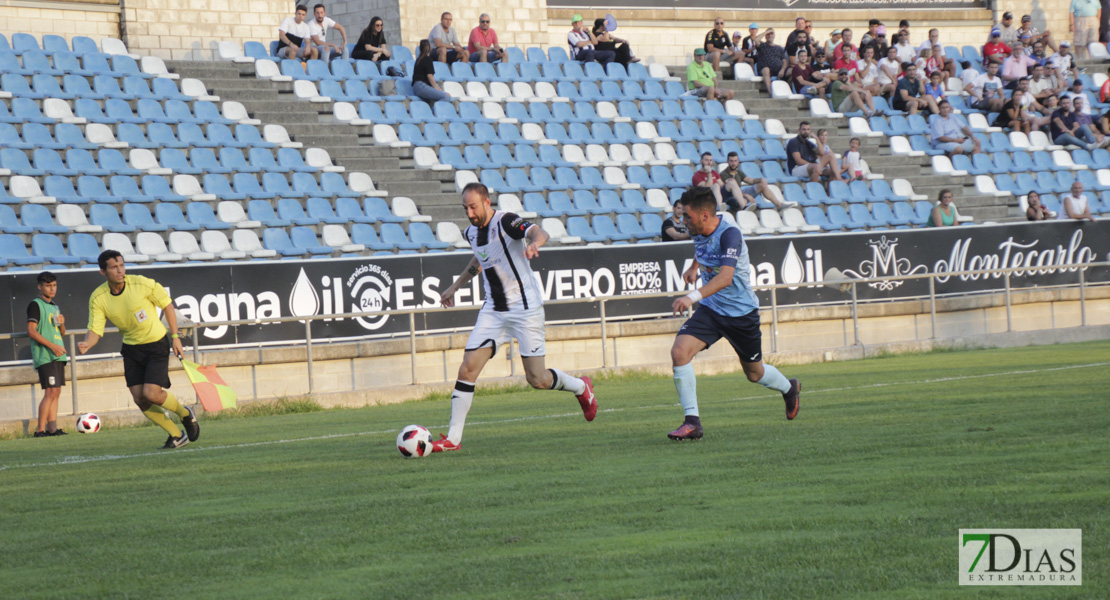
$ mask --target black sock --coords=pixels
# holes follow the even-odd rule
[[[699,416],[690,415],[686,415],[683,423],[689,424],[700,427],[700,420]]]

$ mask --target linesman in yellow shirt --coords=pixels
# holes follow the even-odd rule
[[[162,285],[147,276],[126,275],[123,257],[117,250],[106,250],[97,257],[100,270],[107,280],[95,290],[90,297],[88,331],[84,340],[78,344],[79,354],[86,354],[101,338],[108,319],[123,333],[122,355],[124,362],[125,380],[134,402],[147,418],[168,432],[169,437],[162,449],[178,448],[198,439],[199,426],[191,407],[183,406],[169,390],[168,362],[171,348],[179,359],[183,357],[183,349],[178,333],[176,314],[170,297]],[[166,415],[166,410],[177,414],[184,428],[185,433]],[[158,309],[163,309],[170,330],[168,334],[158,315]]]

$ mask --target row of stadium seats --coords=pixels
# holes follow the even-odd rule
[[[14,33],[10,43],[5,35],[0,34],[0,53],[8,52],[20,55],[30,52],[41,51],[49,55],[70,52],[80,55],[102,52],[113,54],[128,54],[127,50],[121,40],[114,38],[102,38],[100,48],[92,38],[84,36],[72,36],[72,48],[63,36],[48,34],[42,35],[42,43],[40,48],[39,42],[33,35],[25,33]]]

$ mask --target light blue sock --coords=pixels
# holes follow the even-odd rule
[[[778,369],[773,366],[768,364],[764,364],[764,376],[757,382],[768,389],[772,389],[784,394],[790,391],[791,385],[789,381]]]
[[[691,362],[683,366],[673,367],[675,387],[678,393],[680,402],[683,407],[685,416],[699,416],[697,401],[696,386],[696,376]]]

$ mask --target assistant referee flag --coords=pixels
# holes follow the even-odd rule
[[[236,408],[237,396],[233,389],[228,386],[217,373],[215,365],[207,366],[202,366],[187,360],[182,360],[181,362],[189,379],[192,384],[203,407],[206,412],[214,412],[226,408]]]

